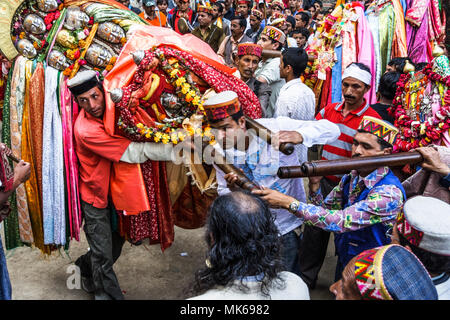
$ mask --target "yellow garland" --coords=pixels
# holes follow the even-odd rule
[[[87,51],[93,40],[98,28],[98,23],[96,23],[93,25],[88,37],[86,39],[86,44],[80,56],[75,63],[75,64],[70,75],[70,78],[73,78],[75,76],[79,69],[80,65],[79,66],[79,61],[80,59],[84,59],[84,57]]]
[[[154,142],[161,142],[165,144],[170,143],[176,144],[185,140],[186,136],[198,135],[202,137],[207,137],[210,139],[209,144],[215,144],[216,142],[214,137],[211,133],[211,128],[208,126],[203,129],[199,128],[194,129],[191,125],[185,129],[177,131],[172,127],[170,134],[159,131],[153,132],[151,128],[147,127],[142,123],[137,123],[136,126],[138,129],[140,135],[149,139],[153,137]],[[186,101],[189,102],[199,110],[204,111],[201,98],[194,89],[187,81],[185,77],[179,76],[180,73],[178,61],[174,58],[168,59],[170,66],[174,68],[167,74],[172,78],[172,82],[185,96]],[[155,104],[151,105],[157,116],[158,120],[161,121],[159,113]],[[110,63],[115,63],[115,59],[111,59]],[[121,124],[118,128],[123,128]]]

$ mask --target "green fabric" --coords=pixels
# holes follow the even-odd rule
[[[13,192],[9,199],[10,203],[11,213],[4,221],[5,245],[6,250],[10,250],[23,245],[20,239],[20,235],[19,226],[17,205],[16,196],[15,192]],[[3,109],[2,136],[2,141],[7,147],[11,148],[10,125],[10,107],[11,85],[11,80],[15,64],[14,62],[10,69],[7,83],[5,93],[4,105]],[[11,167],[13,167],[13,163],[12,160],[9,160]]]
[[[57,32],[61,24],[65,19],[66,12],[66,8],[64,8],[61,12],[60,16],[57,21],[53,25],[48,34],[46,39],[47,45],[44,51],[38,56],[37,61],[37,62],[41,62],[44,61],[47,56],[49,50],[51,46],[51,43],[55,41],[56,32]]]
[[[392,45],[395,29],[395,13],[392,5],[388,4],[382,9],[379,15],[379,36],[380,46],[381,68],[381,74],[384,74],[387,65],[391,58]]]
[[[94,22],[99,23],[116,20],[128,20],[148,25],[148,22],[147,22],[132,11],[130,11],[119,9],[103,4],[93,3],[86,8],[85,11],[89,16],[94,17]],[[130,26],[124,26],[125,31],[127,32]]]

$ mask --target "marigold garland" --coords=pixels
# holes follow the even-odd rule
[[[141,123],[136,123],[133,116],[128,108],[128,104],[131,96],[131,92],[137,90],[143,86],[143,76],[147,68],[156,57],[159,60],[162,70],[166,73],[180,98],[184,97],[185,103],[191,111],[191,115],[195,113],[201,113],[203,110],[200,92],[196,86],[189,78],[189,71],[184,65],[182,59],[167,59],[162,51],[155,48],[146,52],[144,58],[140,63],[131,83],[128,87],[122,88],[123,92],[122,100],[116,106],[120,112],[120,116],[117,125],[126,135],[130,136],[136,141],[147,141],[177,144],[185,140],[187,136],[197,135],[208,138],[211,144],[215,143],[214,137],[211,133],[211,129],[207,126],[203,128],[195,129],[187,126],[187,131],[180,127],[182,120],[173,121],[169,123],[161,124],[156,123],[155,127],[149,127]]]
[[[424,122],[417,121],[411,118],[408,113],[409,105],[404,101],[405,93],[408,88],[407,83],[411,78],[411,74],[402,74],[397,84],[397,88],[396,95],[393,101],[393,106],[389,109],[390,114],[394,116],[395,120],[394,124],[400,131],[394,146],[394,151],[398,152],[403,151],[408,151],[415,148],[428,145],[440,139],[442,134],[450,129],[450,90],[447,89],[450,87],[450,76],[444,77],[432,71],[432,62],[422,71],[428,81],[432,81],[438,85],[441,99],[441,106],[434,116],[430,117]]]

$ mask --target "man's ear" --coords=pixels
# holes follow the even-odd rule
[[[234,59],[234,63],[236,67],[239,65],[239,57],[236,53],[236,55],[233,54]]]
[[[366,85],[364,93],[365,95],[371,88],[371,86],[370,85]]]
[[[246,127],[246,123],[245,116],[241,116],[243,117],[239,118],[238,123],[239,127],[243,129],[247,128]]]

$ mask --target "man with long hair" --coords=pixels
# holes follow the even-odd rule
[[[190,299],[199,300],[244,299],[309,300],[309,294],[306,284],[296,275],[287,271],[283,271],[283,265],[280,256],[280,241],[278,237],[278,230],[274,222],[274,218],[266,204],[259,198],[242,191],[238,191],[219,196],[211,205],[206,226],[206,241],[208,248],[206,266],[196,272],[193,289],[197,296]]]

